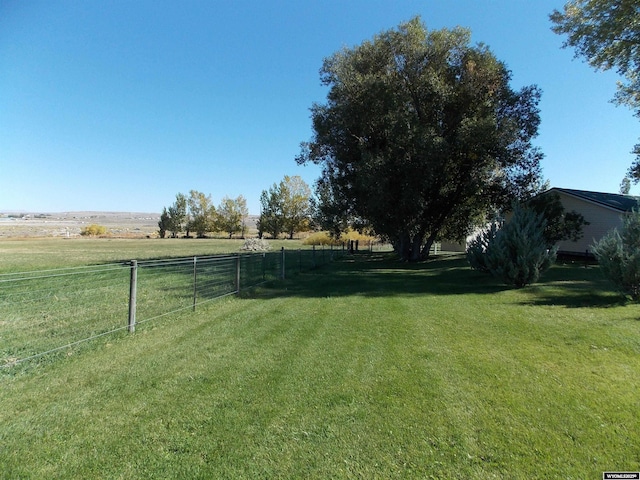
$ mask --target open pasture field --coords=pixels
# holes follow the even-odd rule
[[[159,213],[121,212],[88,212],[26,213],[14,212],[8,213],[0,211],[0,238],[40,238],[44,237],[71,238],[79,236],[83,228],[93,224],[103,225],[111,235],[123,237],[136,237],[141,238],[157,236]]]
[[[0,368],[18,364],[75,346],[88,340],[129,330],[131,324],[141,324],[188,309],[193,310],[201,304],[272,279],[293,275],[326,263],[340,253],[326,249],[301,248],[300,242],[275,242],[287,245],[283,251],[277,250],[266,253],[240,253],[241,240],[179,240],[107,239],[33,240],[2,242],[7,250],[0,273]],[[121,256],[128,253],[136,261],[135,274],[130,262]],[[129,307],[135,304],[133,315]]]
[[[0,273],[18,272],[51,268],[61,268],[129,261],[133,259],[141,260],[240,253],[244,240],[238,239],[221,239],[213,238],[197,239],[171,238],[159,239],[91,238],[72,238],[68,239],[58,238],[28,238],[24,239],[8,239],[0,240]],[[268,240],[272,251],[278,251],[284,246],[287,250],[312,247],[302,245],[301,240]]]
[[[602,471],[640,471],[640,308],[611,293],[594,266],[557,265],[536,286],[514,291],[468,269],[462,257],[447,257],[417,265],[400,264],[380,254],[351,256],[323,268],[210,303],[198,311],[163,320],[133,335],[96,340],[89,349],[0,378],[0,477],[9,478],[489,478],[602,478]]]

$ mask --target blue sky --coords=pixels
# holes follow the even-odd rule
[[[484,42],[513,72],[512,87],[536,84],[543,90],[538,145],[544,153],[543,173],[553,186],[615,193],[633,159],[630,151],[638,141],[638,121],[628,109],[611,104],[617,78],[614,72],[596,72],[561,46],[563,38],[551,32],[548,14],[563,7],[564,1],[538,0],[211,0],[76,0],[38,1],[0,0],[0,211],[56,212],[78,210],[157,212],[174,202],[176,193],[195,189],[211,195],[216,206],[224,196],[246,196],[251,213],[258,213],[260,193],[287,175],[299,175],[311,186],[320,173],[318,167],[295,165],[300,143],[312,137],[309,106],[326,98],[327,89],[320,85],[318,72],[324,58],[345,46],[353,46],[418,14],[430,30],[459,25],[471,28],[473,42]]]

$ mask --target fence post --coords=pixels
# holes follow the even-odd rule
[[[284,280],[285,280],[285,247],[282,247],[281,250],[281,279]]]
[[[195,255],[193,258],[193,311],[197,310],[196,309],[197,299],[197,258]]]
[[[317,266],[316,257],[316,249],[314,244],[312,247],[312,267],[314,270]]]
[[[240,294],[241,285],[240,284],[240,276],[241,268],[240,266],[241,262],[241,258],[239,253],[236,258],[236,270],[235,274],[236,292],[238,294]]]
[[[130,264],[131,268],[130,273],[130,289],[129,306],[128,329],[130,333],[135,333],[136,313],[136,307],[137,285],[137,260],[131,260]]]

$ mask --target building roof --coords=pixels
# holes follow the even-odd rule
[[[634,208],[640,207],[640,197],[633,196],[629,195],[606,193],[560,188],[555,187],[548,191],[556,191],[607,207],[608,207],[621,212],[629,212]]]

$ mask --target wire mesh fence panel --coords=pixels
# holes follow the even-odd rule
[[[339,250],[329,247],[321,245],[310,249],[284,250],[285,264],[285,271],[287,276],[302,272],[309,271],[331,262],[339,256]]]
[[[142,323],[172,313],[189,308],[195,308],[196,305],[237,292],[237,256],[214,256],[212,257],[194,257],[162,261],[142,262],[138,265],[136,311],[137,322]]]
[[[282,270],[282,252],[261,252],[263,253],[246,254],[241,257],[241,288],[245,288],[257,285],[267,281],[276,280],[281,278]]]
[[[232,257],[212,258],[198,259],[197,280],[196,299],[198,304],[233,293],[237,291],[236,279],[237,267],[237,257]]]
[[[147,262],[138,263],[136,302],[136,316],[138,323],[140,323],[190,307],[193,301],[193,258]]]
[[[261,254],[263,257],[262,262],[263,260],[264,281],[277,280],[282,279],[282,253],[279,251],[271,251],[269,252],[264,252]]]
[[[128,304],[128,269],[117,264],[87,268],[63,269],[12,275],[0,275],[0,365],[8,364],[74,343],[80,340],[97,336],[120,329],[126,324]]]
[[[193,308],[200,304],[270,280],[274,280],[314,268],[333,259],[333,251],[310,249],[235,255],[180,258],[164,260],[133,261],[129,264],[115,264],[0,275],[0,367],[10,365],[68,347],[80,342],[126,329],[135,331],[135,323],[143,323],[182,310]]]

